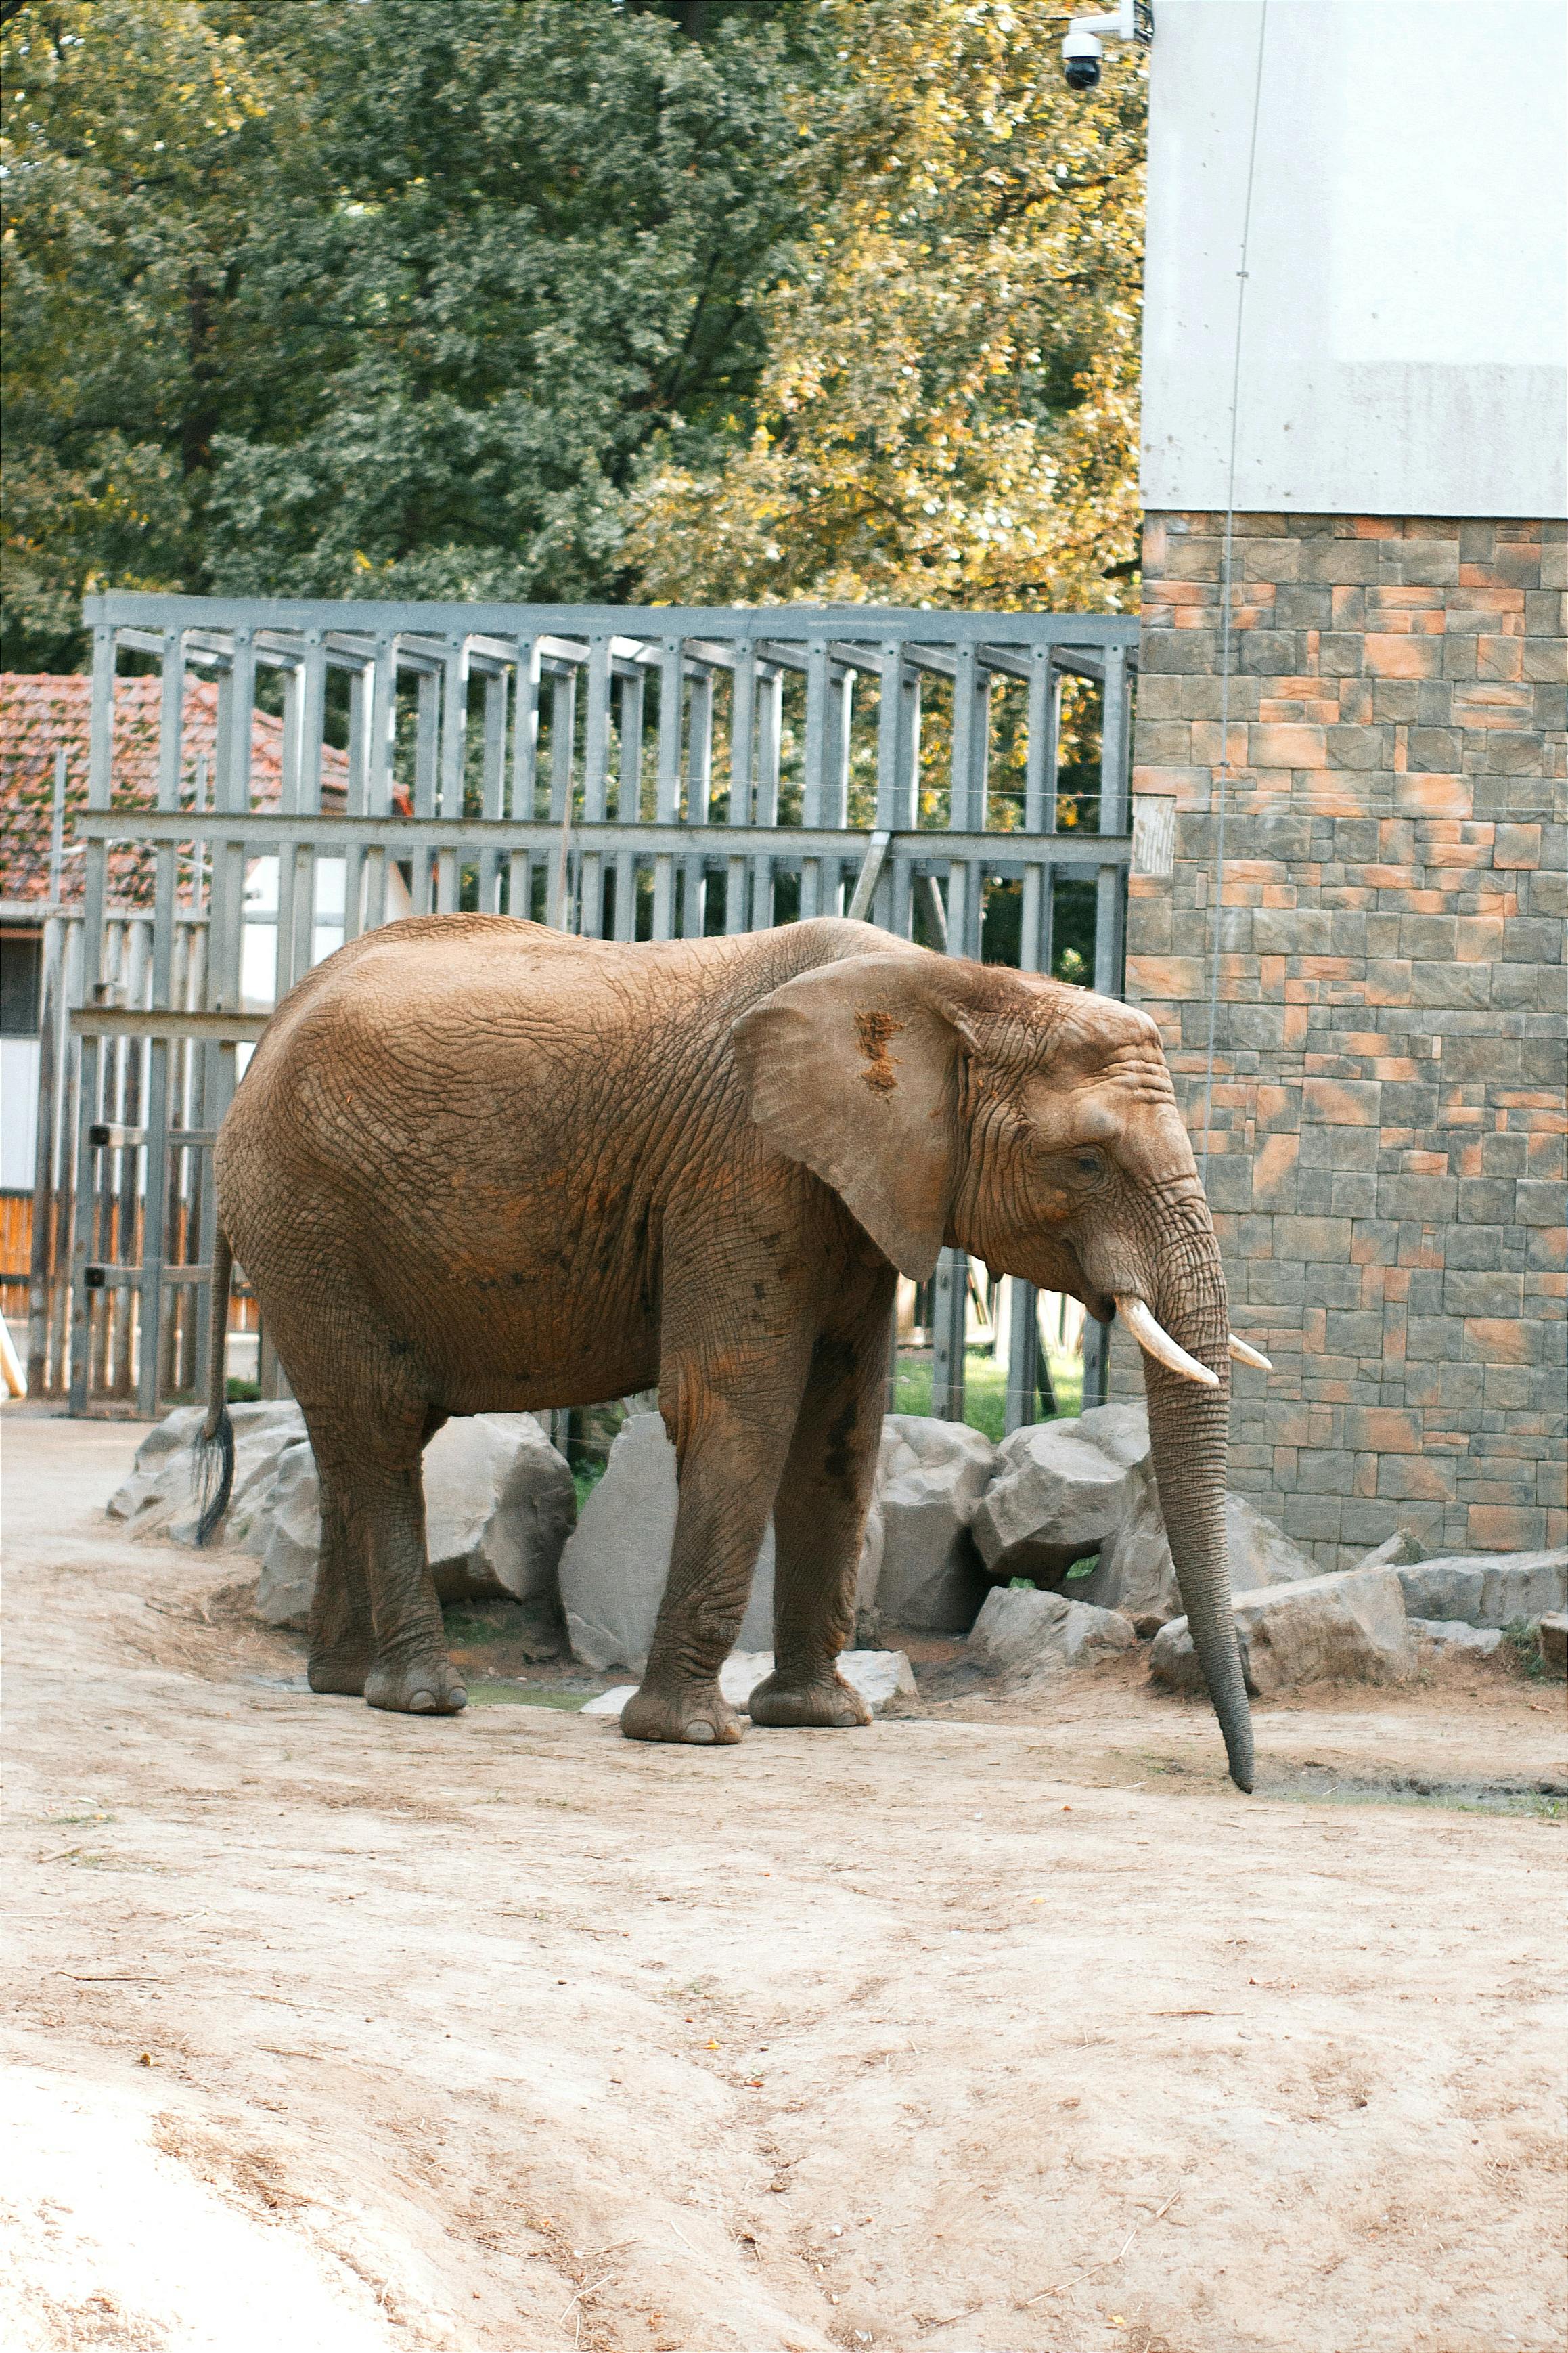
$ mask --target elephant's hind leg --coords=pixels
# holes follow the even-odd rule
[[[389,1411],[384,1403],[358,1413],[336,1411],[329,1437],[318,1440],[323,1507],[323,1567],[329,1559],[329,1507],[334,1518],[335,1574],[330,1585],[320,1586],[311,1620],[310,1678],[313,1689],[360,1691],[368,1704],[378,1708],[425,1715],[455,1715],[466,1705],[467,1693],[448,1657],[442,1618],[427,1561],[421,1459],[428,1422],[424,1407],[401,1406]]]
[[[363,1696],[374,1657],[374,1628],[369,1585],[363,1560],[351,1546],[338,1482],[317,1447],[321,1535],[317,1581],[310,1616],[308,1679],[312,1692]]]
[[[890,1271],[869,1281],[867,1294],[841,1311],[817,1342],[775,1504],[775,1668],[750,1696],[749,1714],[757,1726],[849,1727],[870,1721],[867,1704],[837,1672],[837,1658],[854,1636],[856,1577],[880,1441],[894,1276]]]

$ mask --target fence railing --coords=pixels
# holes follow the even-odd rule
[[[91,745],[79,946],[52,959],[61,1046],[44,1092],[30,1342],[36,1374],[83,1412],[117,1396],[146,1413],[205,1384],[205,1305],[215,1229],[209,1146],[266,1013],[311,964],[347,938],[402,915],[479,908],[622,941],[742,933],[819,913],[851,913],[943,950],[1052,970],[1120,994],[1131,836],[1127,766],[1137,622],[1121,617],[948,613],[868,608],[693,609],[237,600],[117,594],[87,600],[94,647]],[[934,1290],[934,1413],[963,1414],[964,1282],[957,1253],[947,1253]],[[130,761],[116,733],[116,681],[125,664],[159,675],[157,745]],[[1016,1286],[1008,1426],[1034,1418],[1033,1299]],[[184,716],[191,674],[217,681],[216,753],[195,758]],[[258,710],[282,749],[263,786],[253,773]],[[70,1233],[68,1335],[60,1303],[64,1225]],[[1085,1401],[1104,1389],[1091,1345]],[[278,1381],[262,1335],[262,1393]]]

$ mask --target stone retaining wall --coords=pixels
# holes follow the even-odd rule
[[[1343,1565],[1404,1524],[1433,1548],[1514,1549],[1568,1542],[1564,1436],[1564,525],[1247,514],[1236,521],[1225,896],[1208,1182],[1226,1258],[1236,1327],[1275,1359],[1273,1380],[1237,1368],[1232,1480],[1327,1567]],[[1147,517],[1133,791],[1175,800],[1173,871],[1132,880],[1127,994],[1156,1015],[1201,1154],[1219,736],[1221,516],[1174,512]],[[1112,1351],[1112,1394],[1140,1386],[1126,1342]]]

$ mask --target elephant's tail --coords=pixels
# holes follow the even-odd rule
[[[212,1272],[208,1410],[195,1444],[198,1515],[195,1541],[198,1546],[205,1545],[225,1515],[232,1493],[235,1462],[234,1431],[226,1402],[226,1346],[233,1261],[231,1246],[221,1229],[216,1236]]]

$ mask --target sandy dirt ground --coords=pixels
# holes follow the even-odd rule
[[[1423,1686],[1259,1708],[1260,1794],[1230,1788],[1207,1708],[1152,1694],[1136,1661],[1065,1683],[1031,1707],[955,1700],[855,1733],[757,1732],[721,1753],[635,1746],[613,1724],[538,1705],[476,1704],[456,1721],[405,1720],[302,1691],[300,1645],[247,1622],[237,1561],[128,1543],[100,1512],[142,1432],[21,1411],[5,1417],[9,2084],[0,2131],[7,2346],[356,2352],[363,2347],[770,2353],[836,2347],[1203,2353],[1535,2353],[1564,2343],[1560,2220],[1564,1724],[1562,1689],[1473,1670]]]

